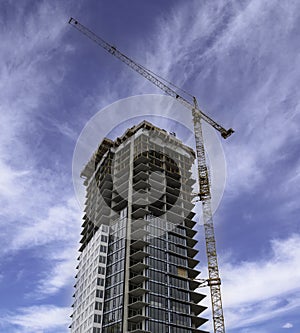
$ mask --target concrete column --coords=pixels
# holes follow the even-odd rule
[[[132,205],[133,183],[133,173],[134,151],[134,135],[130,139],[130,146],[129,169],[128,192],[128,210],[127,214],[128,214],[127,220],[126,237],[125,270],[124,293],[124,302],[123,307],[124,305],[123,320],[123,333],[128,333],[128,315],[129,293],[129,288],[130,268],[129,270],[130,262],[130,254],[131,232],[131,224],[132,220],[131,216],[132,212]]]

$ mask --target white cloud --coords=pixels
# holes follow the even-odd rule
[[[37,289],[30,295],[32,296],[40,298],[46,297],[48,295],[52,295],[58,292],[61,288],[65,287],[69,287],[73,285],[74,279],[76,272],[75,266],[77,265],[78,249],[77,243],[73,250],[71,247],[66,249],[61,252],[54,253],[48,256],[47,260],[51,261],[51,269],[44,272],[44,276],[37,284]]]
[[[58,307],[51,305],[42,305],[38,306],[25,307],[17,309],[14,313],[10,313],[5,315],[1,315],[1,323],[0,325],[5,327],[7,324],[16,326],[21,330],[18,330],[19,333],[28,332],[34,333],[49,332],[53,330],[56,332],[68,332],[67,328],[70,323],[69,317],[71,313],[70,308]]]
[[[59,132],[73,141],[76,141],[78,137],[78,134],[70,127],[68,123],[64,122],[60,122],[53,120],[52,119],[52,124],[56,130],[60,131]]]
[[[2,255],[11,255],[20,250],[37,248],[33,255],[37,257],[42,257],[44,262],[49,263],[36,276],[40,278],[36,283],[35,289],[26,294],[31,299],[40,299],[50,295],[56,294],[60,290],[67,286],[72,286],[76,272],[75,268],[77,264],[76,259],[78,255],[79,239],[81,229],[80,225],[81,213],[78,203],[73,197],[53,207],[47,208],[45,218],[36,217],[36,220],[31,220],[18,226],[14,230],[14,237],[8,240],[4,239],[6,245],[2,251]]]
[[[283,294],[292,292],[294,290],[299,290],[300,272],[300,250],[299,245],[300,239],[300,235],[293,235],[292,237],[282,240],[277,239],[271,242],[271,252],[268,257],[255,262],[245,261],[237,265],[229,263],[222,263],[222,273],[224,284],[223,290],[224,294],[224,301],[228,307],[240,305],[251,302],[260,302],[274,297],[278,297]],[[289,284],[284,282],[289,280]]]
[[[64,241],[65,244],[73,243],[78,238],[80,227],[80,217],[81,213],[77,201],[73,198],[71,198],[62,203],[49,208],[48,207],[47,216],[43,219],[38,219],[35,221],[30,221],[27,225],[18,227],[9,247],[8,250],[14,250],[47,244],[54,241]]]
[[[258,325],[266,323],[272,319],[299,311],[300,307],[300,288],[299,284],[300,278],[300,235],[295,234],[285,239],[275,239],[271,241],[270,251],[265,254],[264,258],[258,261],[244,261],[237,263],[232,263],[234,260],[234,256],[230,255],[223,256],[220,261],[222,284],[221,288],[225,322],[226,329],[243,329],[247,332],[252,332],[255,326],[255,333]],[[203,315],[211,319],[211,308],[210,299],[208,296],[202,304],[209,308]],[[204,330],[212,330],[211,321],[205,324]],[[198,292],[206,292],[201,287]],[[257,332],[265,332],[263,327]]]
[[[221,263],[222,269],[222,285],[223,301],[225,308],[225,313],[227,326],[231,328],[244,327],[250,326],[272,318],[300,307],[300,290],[299,286],[300,276],[300,247],[299,249],[300,236],[296,234],[286,239],[276,239],[271,242],[271,251],[265,258],[255,262],[246,261],[236,264],[225,262]]]
[[[265,323],[271,320],[287,313],[291,313],[299,309],[300,305],[300,293],[296,294],[293,293],[287,296],[279,298],[275,298],[260,302],[246,305],[241,307],[237,307],[225,309],[226,326],[231,329],[244,328],[250,327],[264,323]]]
[[[288,322],[289,323],[284,324],[282,327],[282,328],[289,329],[289,328],[293,328],[293,324]]]
[[[66,22],[63,6],[41,2],[36,7],[32,14],[24,14],[25,7],[19,5],[15,7],[7,5],[13,16],[5,22],[11,26],[4,25],[1,35],[2,46],[1,77],[0,83],[1,97],[0,111],[1,115],[0,130],[0,197],[3,202],[1,214],[5,223],[20,217],[27,217],[33,219],[47,210],[48,205],[52,206],[54,193],[53,188],[57,189],[56,196],[65,186],[66,180],[65,175],[56,173],[47,165],[41,166],[40,160],[44,149],[40,145],[42,135],[40,125],[43,114],[41,105],[45,102],[45,97],[53,94],[56,89],[64,62],[54,68],[50,63],[54,56],[53,49],[59,47],[62,52],[60,54],[62,58],[69,50],[66,43],[60,43],[65,32]]]
[[[29,175],[30,171],[28,170],[16,170],[12,169],[9,165],[1,161],[0,162],[0,190],[1,196],[11,200],[14,197],[19,196],[22,194],[23,190],[21,186],[19,184],[20,179]]]
[[[12,17],[5,22],[11,26],[4,26],[1,35],[2,48],[0,72],[1,76],[0,85],[1,95],[0,112],[1,116],[0,129],[0,177],[1,223],[2,231],[0,239],[2,246],[1,255],[13,255],[19,250],[38,248],[33,255],[42,257],[47,263],[43,272],[37,272],[36,277],[43,277],[37,282],[36,290],[30,292],[27,296],[39,297],[57,293],[60,289],[67,285],[71,286],[75,272],[78,242],[82,213],[73,196],[71,173],[71,166],[68,175],[63,168],[57,167],[55,157],[47,164],[42,161],[45,153],[56,155],[56,147],[52,147],[53,143],[48,142],[46,147],[41,145],[44,131],[60,133],[74,139],[75,133],[67,122],[60,123],[47,115],[45,103],[56,104],[56,92],[63,79],[68,63],[67,55],[74,51],[67,41],[61,42],[69,28],[66,22],[68,15],[62,4],[48,3],[43,1],[35,5],[33,12],[24,14],[25,6],[20,5],[11,7]],[[11,323],[20,323],[26,333],[35,329],[39,332],[47,326],[57,327],[46,322],[57,319],[63,322],[63,310],[53,307],[32,307],[20,309],[16,315],[8,317]],[[34,320],[34,310],[44,311],[41,317]],[[54,251],[48,252],[53,243],[60,253]]]

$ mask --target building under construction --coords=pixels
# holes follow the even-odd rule
[[[196,235],[192,199],[192,189],[195,181],[192,177],[191,168],[195,160],[195,153],[191,148],[183,144],[175,135],[157,127],[148,122],[145,121],[129,129],[120,137],[115,140],[104,139],[82,172],[86,189],[86,202],[78,267],[76,279],[71,329],[71,333],[123,333],[127,332],[140,333],[202,333],[201,326],[208,320],[202,317],[202,313],[206,308],[200,302],[206,296],[197,292],[199,284],[196,279],[199,275],[195,236]]]

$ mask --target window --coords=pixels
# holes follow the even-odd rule
[[[186,248],[184,248],[174,245],[176,244],[170,243],[169,244],[169,250],[182,255],[187,256],[187,252]]]
[[[104,279],[102,278],[97,278],[97,285],[100,286],[104,286]]]
[[[149,266],[161,271],[166,271],[166,261],[162,261],[152,258],[148,258],[149,262]]]
[[[96,297],[101,298],[103,298],[103,290],[97,289],[96,290]]]
[[[191,320],[189,316],[187,316],[175,313],[171,313],[171,322],[174,323],[181,325],[188,326],[190,325]]]
[[[170,277],[170,284],[179,288],[186,289],[188,288],[188,282],[185,280],[180,279],[172,277]]]
[[[178,265],[183,266],[187,266],[187,260],[185,258],[179,257],[173,255],[169,255],[169,260],[170,262],[175,264]]]
[[[167,295],[167,289],[168,289],[166,285],[161,284],[152,282],[153,281],[149,281],[149,288],[151,292],[161,295]]]
[[[94,317],[94,322],[97,323],[101,323],[101,315],[95,314]]]
[[[102,310],[102,303],[96,301],[95,304],[95,310]]]
[[[149,247],[148,252],[151,255],[149,256],[155,257],[159,259],[164,260],[166,259],[166,254],[164,250],[161,250],[153,247]]]
[[[150,243],[156,247],[161,249],[165,249],[166,247],[166,243],[164,239],[158,237],[156,238],[152,238],[150,239]]]
[[[149,310],[149,316],[153,319],[161,320],[163,321],[168,320],[168,312],[164,310],[159,309],[150,307]]]
[[[101,333],[101,328],[98,328],[94,327],[93,329],[93,333]]]
[[[99,266],[98,269],[98,274],[100,274],[104,275],[105,273],[105,267],[101,266]]]
[[[150,305],[155,306],[153,307],[163,308],[167,307],[167,299],[163,297],[151,294],[149,296]]]
[[[105,263],[106,261],[106,257],[101,255],[99,257],[99,262],[101,263]]]
[[[167,325],[166,325],[162,323],[154,322],[150,321],[149,324],[149,331],[151,332],[166,333],[168,332],[168,328]]]
[[[186,239],[182,238],[178,236],[172,235],[174,234],[169,234],[168,238],[169,240],[170,241],[178,244],[185,245],[186,245]]]
[[[106,253],[107,249],[107,247],[103,245],[101,245],[100,248],[100,252]]]
[[[105,235],[101,235],[101,241],[103,242],[107,242],[108,238],[109,237]]]
[[[170,301],[171,307],[172,310],[177,312],[181,312],[187,314],[191,313],[190,312],[190,306],[187,304],[175,301],[171,300],[173,301]]]
[[[179,300],[188,301],[189,299],[189,293],[187,291],[179,290],[176,288],[171,287],[170,290],[170,296]]]
[[[120,211],[120,218],[128,217],[127,216],[127,207],[125,208],[124,209]]]
[[[149,271],[148,275],[151,280],[158,281],[162,283],[168,282],[165,280],[167,279],[167,275],[166,274],[159,271],[149,270],[148,273]]]
[[[189,329],[187,329],[175,327],[170,326],[170,333],[191,333],[191,330]]]
[[[110,228],[106,225],[102,225],[101,227],[102,231],[107,233],[109,229]]]

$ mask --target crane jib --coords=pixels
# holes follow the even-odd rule
[[[181,96],[175,91],[160,80],[154,75],[144,67],[135,62],[129,58],[115,47],[111,45],[98,36],[80,23],[78,21],[71,17],[68,23],[72,25],[81,32],[93,41],[102,47],[106,50],[111,54],[118,58],[134,70],[138,72],[148,80],[158,87],[168,95],[173,97],[182,104],[189,109],[192,110],[196,107],[187,100]],[[234,130],[231,128],[227,130],[217,123],[204,113],[201,110],[197,109],[201,113],[201,118],[209,124],[218,131],[224,139],[228,138],[230,135],[234,133]]]

